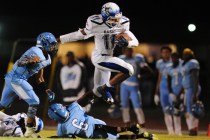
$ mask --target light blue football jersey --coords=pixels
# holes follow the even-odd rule
[[[181,71],[182,69],[182,74],[183,78],[182,83],[184,88],[188,88],[193,87],[193,81],[192,77],[193,79],[191,72],[191,70],[195,69],[199,70],[200,68],[199,62],[195,59],[193,59],[189,60],[186,64],[183,65]]]
[[[95,124],[101,124],[106,125],[102,120],[101,122],[91,116],[87,115],[82,108],[77,102],[73,102],[71,105],[67,106],[67,110],[70,112],[70,116],[68,120],[65,122],[61,124],[61,123],[58,124],[57,131],[57,135],[60,136],[70,135],[73,134],[78,136],[82,138],[90,138],[93,136],[93,132],[95,128]]]
[[[172,63],[167,67],[167,71],[168,75],[172,78],[171,80],[171,84],[172,90],[174,94],[178,95],[182,88],[182,78],[181,69],[183,60],[179,59],[179,65],[178,63],[177,67],[174,68]]]
[[[30,77],[36,73],[37,73],[43,68],[51,64],[51,58],[49,54],[48,53],[48,58],[45,57],[41,49],[35,46],[33,47],[32,47],[23,54],[20,59],[16,61],[12,68],[10,72],[7,73],[6,77],[9,78],[9,77],[15,79],[15,78],[19,79],[23,79],[26,80]],[[25,59],[23,58],[27,56],[28,57],[31,57],[36,56],[40,57],[40,62],[29,66],[18,66],[18,61],[22,59]]]
[[[146,64],[144,56],[141,54],[137,54],[131,58],[129,58],[124,55],[120,55],[119,58],[120,58],[126,62],[132,65],[134,69],[134,75],[128,78],[124,81],[123,80],[123,84],[125,84],[138,85],[139,83],[138,74],[139,76],[140,72],[141,67],[142,67]]]
[[[156,63],[156,67],[158,70],[160,74],[161,72],[162,77],[161,75],[160,85],[160,89],[163,89],[168,88],[167,77],[167,66],[171,64],[171,60],[167,61],[163,61],[163,59],[159,59]]]

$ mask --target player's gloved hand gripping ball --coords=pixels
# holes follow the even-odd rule
[[[121,33],[117,35],[116,34],[116,39],[115,40],[116,46],[121,47],[127,47],[129,45],[129,41],[132,39],[128,36],[129,35],[125,33]]]

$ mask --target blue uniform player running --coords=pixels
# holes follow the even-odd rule
[[[140,129],[139,125],[134,125],[130,127],[119,127],[109,126],[103,121],[86,114],[84,108],[77,103],[79,102],[74,102],[67,106],[63,106],[62,104],[58,103],[52,104],[48,109],[48,113],[49,117],[58,123],[57,130],[57,137],[69,137],[73,138],[77,137],[84,138],[95,138],[120,139],[143,138],[153,140],[157,140],[157,137],[153,134],[147,133],[149,132],[140,133]],[[126,131],[130,131],[134,133],[133,135],[119,135],[120,132],[124,132]]]
[[[124,50],[124,54],[119,56],[119,58],[132,65],[134,69],[134,75],[130,77],[124,81],[120,84],[120,95],[122,110],[122,115],[123,121],[126,125],[130,125],[131,122],[130,117],[130,111],[129,102],[130,100],[134,109],[135,115],[136,113],[137,120],[141,127],[144,128],[145,126],[145,118],[144,113],[142,109],[142,105],[141,94],[139,89],[140,73],[141,69],[146,68],[152,72],[151,68],[148,66],[143,55],[141,54],[133,54],[133,49],[131,48],[125,48]]]
[[[28,78],[34,75],[36,76],[36,80],[41,89],[42,89],[47,93],[49,101],[53,100],[55,95],[54,94],[47,86],[43,77],[43,69],[47,66],[51,64],[51,58],[50,54],[56,54],[58,49],[57,43],[56,39],[53,34],[48,32],[45,32],[40,34],[37,38],[37,42],[36,46],[34,46],[28,49],[15,63],[10,71],[6,74],[5,79],[5,86],[3,90],[1,99],[0,104],[0,110],[4,109],[9,108],[13,101],[19,97],[28,103],[29,107],[28,106],[27,118],[26,131],[24,135],[26,137],[39,137],[36,132],[35,134],[34,126],[36,126],[35,121],[36,112],[40,102],[38,97],[34,91],[32,86],[27,82]]]

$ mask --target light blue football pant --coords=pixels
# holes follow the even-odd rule
[[[35,93],[32,86],[25,80],[21,79],[18,79],[12,80],[9,78],[5,78],[5,85],[2,94],[0,104],[2,106],[5,108],[9,108],[13,101],[19,97],[20,98],[27,102],[30,105],[28,106],[35,105],[39,105],[40,102],[39,99]]]

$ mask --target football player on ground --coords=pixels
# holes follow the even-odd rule
[[[15,115],[8,115],[0,111],[0,136],[21,137],[23,137],[26,130],[26,124],[27,115],[24,113],[18,113]],[[37,125],[33,128],[36,133],[38,133],[43,129],[44,125],[42,119],[36,116],[35,118],[36,124]]]
[[[53,34],[48,32],[45,32],[38,35],[37,40],[37,44],[26,51],[15,63],[10,71],[6,74],[5,79],[5,86],[3,90],[1,99],[0,104],[0,110],[4,109],[9,108],[15,99],[20,98],[27,102],[29,106],[28,108],[27,117],[26,131],[24,135],[26,137],[39,137],[39,136],[34,130],[36,113],[39,105],[39,99],[35,92],[34,93],[33,87],[27,82],[28,78],[35,74],[38,85],[43,91],[47,93],[50,102],[55,99],[54,98],[55,94],[48,87],[43,77],[43,72],[45,67],[51,64],[51,58],[50,54],[56,54],[58,49],[57,43],[56,39]]]
[[[151,140],[155,140],[159,139],[153,134],[151,134],[147,132],[141,132],[141,129],[139,125],[134,125],[130,127],[116,127],[107,125],[104,121],[95,118],[85,113],[85,109],[76,102],[74,102],[69,105],[65,106],[59,103],[52,104],[48,109],[48,113],[49,117],[58,123],[57,130],[57,137],[65,137],[74,138],[78,137],[83,138],[94,138],[100,139],[98,138],[106,139],[104,138],[111,139],[132,139],[143,138]],[[134,133],[131,135],[121,135],[118,133],[122,132],[126,132],[124,131],[129,131]],[[93,102],[92,102],[87,103],[92,105]]]
[[[113,57],[113,51],[115,47],[128,47],[130,48],[138,46],[139,43],[137,39],[134,35],[130,30],[130,21],[127,17],[123,16],[121,11],[118,5],[112,2],[108,2],[102,6],[101,14],[96,14],[89,17],[88,18],[86,23],[86,27],[77,31],[69,33],[70,34],[61,35],[58,40],[63,44],[64,43],[76,41],[86,39],[90,37],[94,37],[95,41],[95,47],[92,53],[91,60],[95,67],[94,76],[94,85],[93,92],[95,96],[101,97],[108,103],[112,104],[115,101],[110,93],[113,89],[114,86],[120,83],[132,75],[133,75],[134,71],[133,66],[128,63],[117,57]],[[126,33],[131,39],[129,41],[122,36],[118,38],[115,36],[121,33]],[[118,74],[110,80],[111,72],[118,72]]]

